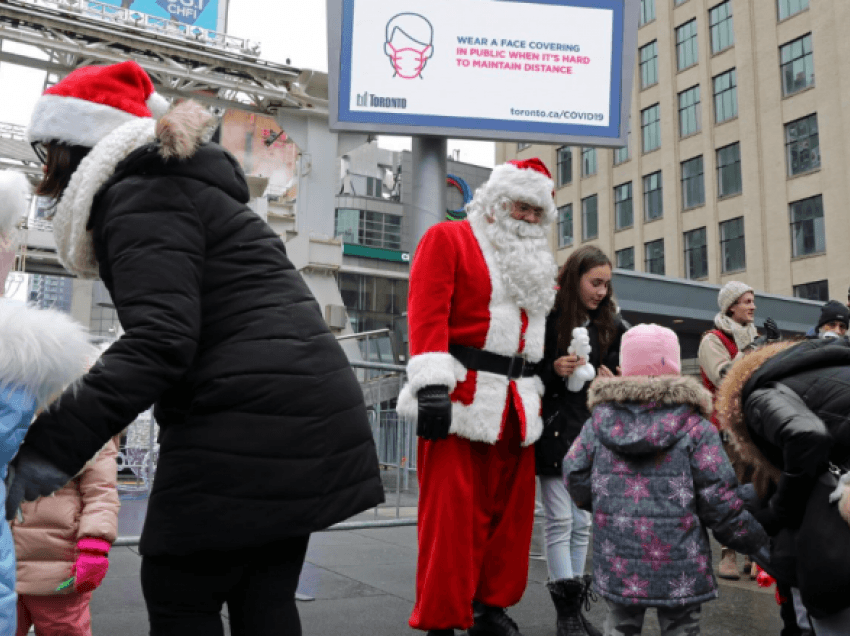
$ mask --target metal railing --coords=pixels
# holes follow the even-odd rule
[[[136,10],[93,0],[24,0],[29,4],[44,6],[64,11],[69,11],[82,16],[105,21],[123,26],[141,29],[153,34],[164,35],[258,59],[261,53],[261,43],[244,38],[235,37],[224,33],[184,23],[172,18],[165,18],[142,13]]]
[[[411,481],[411,473],[415,473],[416,441],[415,431],[411,423],[398,416],[393,408],[385,408],[379,403],[367,409],[369,420],[376,446],[387,502],[394,493],[394,503],[375,507],[372,518],[363,518],[339,523],[324,530],[333,531],[408,526],[415,526],[417,521],[416,515],[402,516],[403,493],[409,493]],[[119,482],[119,492],[123,499],[144,499],[149,496],[153,483],[160,445],[156,442],[158,427],[151,413],[147,411],[130,426],[119,450],[118,467],[125,474]],[[400,388],[405,378],[405,367],[401,365],[362,361],[350,361],[353,368],[389,372],[397,376]],[[122,536],[113,545],[120,546],[134,546],[139,544],[140,536]],[[395,518],[381,517],[387,510],[395,507]],[[410,494],[411,504],[415,507],[415,495]]]

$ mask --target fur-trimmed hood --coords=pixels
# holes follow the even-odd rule
[[[40,310],[7,300],[0,300],[0,387],[23,387],[35,397],[37,409],[43,408],[48,401],[85,372],[98,355],[97,349],[89,343],[85,329],[65,314],[54,310]]]
[[[654,454],[670,447],[711,414],[711,395],[695,378],[684,376],[597,378],[588,390],[588,406],[592,411],[591,422],[602,444],[615,452],[627,455],[645,455]]]
[[[89,219],[95,198],[117,171],[118,166],[139,148],[150,147],[161,160],[182,162],[192,158],[214,129],[216,121],[213,115],[196,102],[189,100],[176,106],[158,121],[146,118],[133,119],[114,130],[94,146],[71,177],[69,184],[58,203],[53,221],[53,228],[60,262],[72,273],[82,278],[97,278],[98,270],[93,247]]]

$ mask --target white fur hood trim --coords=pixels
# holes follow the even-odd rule
[[[5,386],[22,386],[35,396],[39,408],[43,408],[49,400],[86,371],[89,365],[98,355],[95,347],[89,343],[85,329],[65,314],[54,310],[41,310],[17,304],[7,300],[0,300],[0,385]]]

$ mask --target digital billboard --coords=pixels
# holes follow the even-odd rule
[[[576,143],[617,147],[625,144],[636,49],[639,0],[328,0],[330,111],[331,129],[386,134],[431,134],[454,137]]]
[[[108,4],[150,15],[175,21],[188,26],[194,26],[204,29],[221,32],[225,31],[227,0],[96,0],[103,4]]]

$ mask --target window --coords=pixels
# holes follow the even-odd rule
[[[643,153],[647,153],[660,147],[661,140],[660,125],[660,105],[656,104],[641,111],[642,145]]]
[[[615,228],[617,230],[634,226],[633,225],[632,182],[614,187]]]
[[[788,96],[800,91],[814,84],[814,68],[812,48],[812,37],[810,33],[780,47],[780,55],[783,95]]]
[[[570,184],[572,180],[572,151],[571,147],[565,146],[557,149],[557,186],[560,187]]]
[[[335,236],[342,236],[343,242],[353,244],[396,250],[401,250],[401,217],[394,215],[377,212],[341,208],[336,210],[335,225],[336,229]]]
[[[809,8],[809,0],[777,0],[778,14],[778,20],[783,20]]]
[[[641,0],[640,5],[640,27],[654,20],[655,20],[655,0]]]
[[[819,150],[819,138],[816,113],[812,115],[796,120],[785,125],[786,156],[789,177],[795,175],[818,169],[821,164]]]
[[[595,148],[582,148],[582,176],[585,177],[595,175],[597,171],[597,157]]]
[[[701,155],[681,163],[681,173],[683,204],[683,209],[687,210],[704,204],[705,200],[704,189],[703,164],[703,159]]]
[[[822,253],[826,251],[825,242],[825,231],[822,202],[822,196],[817,196],[790,203],[792,252],[792,256],[797,257],[812,254]]]
[[[794,297],[811,300],[827,302],[829,300],[828,285],[827,279],[793,286]]]
[[[643,177],[643,197],[644,217],[646,221],[662,218],[663,214],[662,189],[662,173],[659,171]]]
[[[746,269],[745,247],[744,236],[744,217],[739,217],[728,221],[720,223],[721,264],[723,273],[738,271]]]
[[[654,274],[665,275],[664,250],[664,242],[662,238],[658,240],[645,243],[645,272]]]
[[[627,141],[626,145],[620,148],[614,149],[613,154],[613,162],[615,166],[624,163],[630,159],[630,147],[631,131],[629,130],[627,134]]]
[[[734,34],[732,14],[731,0],[728,0],[710,9],[709,14],[712,53],[716,54],[734,45]]]
[[[558,208],[558,248],[565,247],[573,245],[573,207],[571,203]]]
[[[713,78],[714,86],[715,122],[719,124],[737,116],[738,112],[737,105],[737,96],[736,69],[732,69]]]
[[[685,277],[689,279],[698,279],[708,277],[707,247],[706,242],[706,228],[704,227],[684,233],[684,247]]]
[[[696,18],[676,28],[677,63],[677,67],[680,71],[695,65],[698,61],[697,32],[697,27]]]
[[[740,193],[742,190],[742,183],[740,153],[740,146],[737,142],[716,150],[718,195],[719,198],[725,197]]]
[[[407,279],[395,279],[355,273],[339,272],[338,279],[340,292],[353,329],[358,332],[389,328],[394,328],[407,310],[408,284]],[[390,341],[382,342],[378,338],[373,345],[377,350],[368,353],[368,359],[387,361],[392,361]],[[386,346],[389,351],[379,351]]]
[[[657,41],[653,41],[639,49],[640,68],[641,88],[643,89],[657,83],[658,79],[657,46]]]
[[[597,238],[598,234],[598,220],[597,195],[593,195],[582,200],[582,236],[583,240],[587,240]]]
[[[619,269],[628,270],[635,270],[634,251],[634,247],[629,247],[615,252],[615,267]]]
[[[686,0],[675,0],[675,6],[678,6],[688,1]]]
[[[531,147],[531,143],[522,142],[518,142],[517,145],[517,151],[521,151]]]
[[[701,115],[700,86],[696,85],[678,94],[679,122],[679,127],[680,137],[686,137],[701,131]]]

